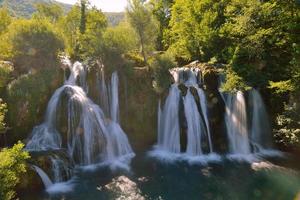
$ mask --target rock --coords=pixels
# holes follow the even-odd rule
[[[104,188],[110,192],[112,192],[116,200],[145,200],[145,199],[141,194],[141,192],[137,186],[137,184],[128,178],[124,176],[120,176],[118,177],[113,179],[111,183],[107,184]]]

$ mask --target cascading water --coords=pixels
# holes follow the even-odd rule
[[[104,66],[102,65],[100,65],[100,74],[98,80],[99,90],[101,95],[100,96],[100,107],[102,108],[105,115],[108,116],[110,115],[109,99],[108,90],[105,80]]]
[[[190,91],[191,90],[188,90],[186,95],[184,98],[184,106],[185,114],[187,121],[187,141],[188,139],[187,146],[187,151],[186,149],[187,154],[192,155],[200,155],[202,154],[201,143],[201,137],[204,132],[205,134],[205,130],[200,118],[200,115],[197,108],[197,105],[193,96]]]
[[[71,66],[70,61],[66,60],[64,62],[69,64],[71,73],[70,76],[63,86],[59,88],[55,91],[48,104],[46,115],[44,123],[38,126],[33,129],[31,138],[25,147],[32,151],[42,151],[62,149],[65,148],[69,157],[78,165],[85,165],[96,164],[102,162],[113,162],[121,157],[124,162],[129,163],[134,154],[129,143],[126,135],[118,123],[118,76],[116,72],[112,75],[112,92],[111,114],[114,118],[107,118],[100,107],[94,103],[88,98],[84,89],[88,89],[85,80],[86,71],[82,63],[76,62]],[[51,158],[54,173],[55,181],[63,181],[60,177],[62,173],[61,171],[64,167],[61,160],[55,158]],[[66,136],[59,133],[61,120],[66,116],[67,128]],[[66,138],[65,142],[62,138]]]
[[[52,182],[46,173],[40,168],[34,165],[32,166],[33,168],[41,178],[42,181],[46,189],[52,186],[53,184]]]
[[[119,80],[118,77],[117,72],[115,72],[112,74],[111,81],[111,105],[110,109],[111,113],[111,119],[115,122],[119,122],[119,110],[118,93],[118,84]]]
[[[200,99],[200,106],[204,117],[207,133],[208,136],[209,148],[211,154],[213,152],[213,148],[211,134],[209,122],[208,113],[206,97],[203,89],[201,88],[197,88],[197,92]]]
[[[205,92],[202,86],[204,85],[202,74],[199,68],[189,67],[171,69],[170,72],[174,79],[174,84],[172,84],[169,90],[169,94],[165,102],[162,107],[160,100],[158,107],[158,142],[155,150],[151,152],[151,155],[160,157],[160,153],[163,157],[169,152],[177,155],[177,157],[188,156],[192,156],[215,155],[214,152],[213,144],[220,144],[223,140],[225,148],[222,152],[226,152],[226,146],[229,146],[229,157],[234,158],[238,158],[253,159],[252,153],[259,153],[270,148],[271,139],[270,132],[270,128],[266,111],[263,101],[259,93],[254,89],[244,93],[240,91],[233,93],[229,93],[221,92],[220,88],[208,89],[208,92],[212,95],[219,92],[222,96],[216,101],[223,100],[224,104],[218,104],[223,108],[218,108],[219,110],[225,108],[225,113],[224,118],[227,136],[215,135],[212,138],[208,105]],[[182,134],[186,134],[187,141],[185,146]],[[219,80],[221,84],[225,77],[221,76]],[[217,141],[213,143],[213,139],[219,139],[216,137],[223,137]],[[181,115],[183,108],[184,119]],[[181,100],[183,100],[183,107],[181,105]],[[199,99],[199,105],[196,104]]]
[[[249,139],[248,134],[246,106],[244,95],[241,91],[239,91],[235,94],[227,94],[225,103],[226,105],[225,122],[229,141],[230,153],[235,154],[247,154],[251,153]]]
[[[272,143],[271,130],[269,121],[265,106],[260,94],[256,89],[252,89],[247,91],[248,95],[249,106],[247,106],[244,93],[238,90],[236,93],[224,93],[219,89],[221,96],[225,103],[225,122],[227,134],[229,141],[230,154],[235,155],[249,155],[253,153],[262,153],[270,155],[280,155],[280,153],[273,150],[271,150]],[[225,77],[221,74],[219,77],[220,87],[224,81]]]
[[[163,109],[161,113],[159,125],[158,146],[160,148],[164,150],[169,151],[173,153],[180,153],[180,137],[179,116],[179,107],[180,95],[180,91],[178,88],[177,84],[173,84],[170,89],[170,91],[169,96],[168,96]]]
[[[252,89],[249,93],[249,99],[252,109],[251,131],[250,135],[252,145],[255,152],[259,152],[265,149],[270,149],[272,145],[271,136],[271,131],[270,124],[266,109],[264,103],[260,94],[256,89]]]
[[[183,97],[184,113],[187,124],[187,141],[185,154],[189,156],[198,156],[203,155],[202,145],[203,141],[203,138],[207,137],[210,153],[212,153],[212,146],[211,137],[209,129],[206,100],[204,91],[197,85],[200,84],[199,69],[195,68],[175,68],[170,71],[174,79],[174,83],[169,90],[169,94],[162,109],[159,101],[158,114],[158,143],[157,148],[164,151],[178,154],[183,151],[181,148],[179,119],[180,102]],[[181,92],[179,88],[179,84],[184,84],[187,88],[187,92],[186,96],[182,97]],[[191,91],[192,87],[196,90],[200,100],[200,104],[198,107],[194,96]]]

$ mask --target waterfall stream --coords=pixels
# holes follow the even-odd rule
[[[50,179],[46,173],[40,168],[34,165],[32,166],[33,168],[41,178],[42,181],[46,189],[53,185],[52,181]]]
[[[112,162],[120,160],[127,166],[134,154],[125,133],[119,125],[118,83],[118,73],[114,72],[111,79],[111,94],[110,98],[105,91],[106,87],[105,80],[101,80],[102,86],[100,91],[103,99],[110,99],[110,116],[107,116],[98,105],[93,102],[87,95],[86,70],[85,66],[78,62],[74,62],[73,66],[69,60],[64,60],[64,64],[68,64],[71,72],[69,79],[65,81],[64,85],[56,90],[49,101],[45,117],[45,121],[40,125],[35,127],[32,132],[30,139],[25,148],[30,151],[42,151],[62,149],[66,149],[69,157],[75,164],[83,166],[105,162]],[[58,158],[51,157],[53,174],[55,183],[63,180],[61,175],[65,169],[63,161]],[[65,128],[61,128],[61,124],[65,119],[67,131],[61,132]],[[108,101],[102,101],[106,104],[108,104]]]
[[[251,131],[250,136],[251,134],[251,141],[255,152],[259,152],[265,149],[269,149],[272,147],[271,134],[271,129],[268,115],[262,98],[259,92],[255,89],[254,89],[250,91],[249,97],[252,109]]]
[[[172,154],[177,154],[178,159],[185,155],[193,157],[215,155],[213,144],[215,144],[214,140],[221,136],[212,135],[210,112],[207,101],[206,92],[210,95],[212,91],[206,91],[201,69],[193,68],[181,67],[183,68],[175,68],[170,70],[170,74],[173,76],[174,82],[170,87],[168,96],[163,104],[159,100],[158,111],[158,142],[151,155],[158,156],[163,151],[163,155]],[[254,89],[246,92],[238,91],[234,93],[228,93],[220,91],[220,85],[215,92],[221,94],[218,101],[224,101],[225,111],[224,118],[225,129],[223,138],[228,138],[224,140],[228,144],[222,144],[229,147],[227,154],[246,158],[249,155],[263,152],[270,149],[271,143],[270,125],[264,103],[258,91]],[[221,85],[225,76],[220,75],[219,78]],[[187,141],[182,140],[182,135],[186,135]],[[186,149],[182,149],[182,143],[186,143]],[[182,108],[183,110],[184,119],[181,118]],[[183,99],[183,107],[179,104]]]
[[[187,156],[198,156],[203,155],[202,143],[204,142],[202,138],[207,138],[209,150],[210,153],[213,153],[213,150],[209,124],[207,106],[205,94],[203,89],[199,87],[201,80],[200,71],[195,68],[191,69],[187,68],[177,68],[170,70],[170,72],[174,79],[174,83],[169,90],[169,94],[162,109],[159,102],[158,115],[158,143],[157,148],[168,152],[179,154],[183,151]],[[181,143],[180,138],[181,130],[179,121],[180,115],[179,111],[180,109],[180,100],[183,98],[184,114],[186,120],[187,126],[186,134],[187,138],[186,150],[181,149]],[[182,97],[181,92],[179,88],[179,84],[184,84],[187,88],[186,95]],[[199,99],[199,104],[198,106],[194,96],[191,91],[194,87]]]

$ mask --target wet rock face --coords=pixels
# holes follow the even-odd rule
[[[197,92],[196,87],[202,88],[204,91],[206,99],[209,124],[214,150],[219,153],[224,153],[228,152],[228,143],[225,129],[224,118],[225,108],[225,104],[219,92],[219,74],[222,69],[223,65],[219,64],[214,65],[205,63],[201,63],[197,61],[193,62],[180,68],[176,68],[170,71],[173,76],[174,82],[178,84],[178,87],[181,93],[183,99],[186,95],[189,89],[194,98],[197,104],[200,115],[202,119],[204,118],[203,114],[199,105],[201,100]],[[179,122],[181,129],[180,133],[181,141],[181,148],[185,149],[187,127],[186,120],[182,103],[180,103],[179,109],[180,119],[179,117],[180,122]],[[205,153],[207,150],[207,142],[205,142],[201,145]],[[194,78],[190,78],[192,74],[194,74]]]

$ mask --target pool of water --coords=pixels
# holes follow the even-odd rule
[[[21,199],[28,200],[108,200],[112,199],[129,200],[192,200],[210,199],[223,200],[252,200],[256,199],[269,200],[287,200],[300,199],[300,188],[299,163],[296,158],[288,156],[277,158],[265,158],[264,160],[252,162],[240,161],[224,158],[206,163],[190,163],[184,160],[169,162],[160,161],[145,154],[141,154],[133,159],[130,171],[119,169],[112,170],[108,167],[102,166],[76,169],[74,177],[68,182],[55,185],[47,191],[30,192],[22,194]]]

